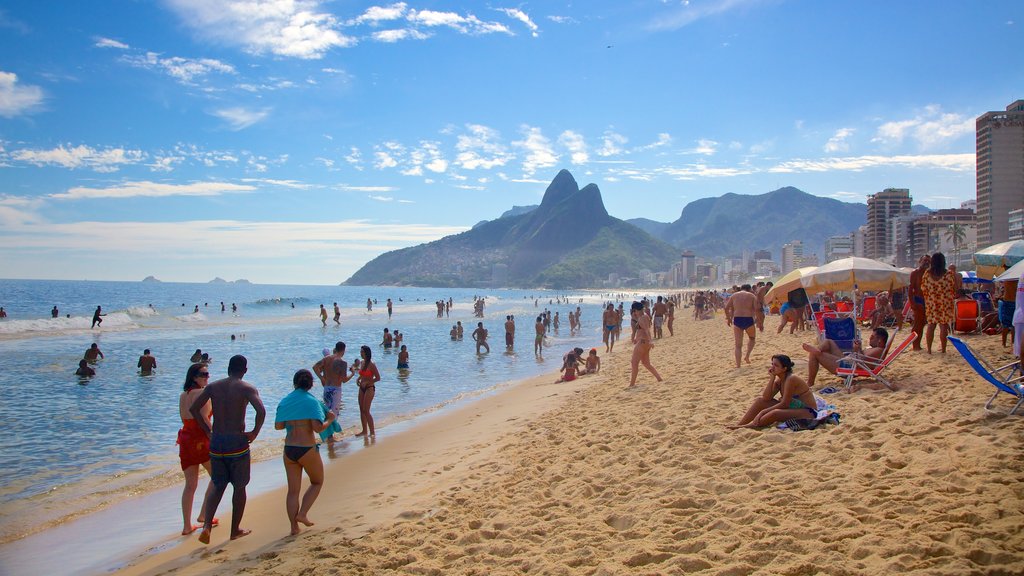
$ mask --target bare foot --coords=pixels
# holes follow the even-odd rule
[[[816,352],[819,352],[819,349],[809,344],[805,343],[802,346],[804,350],[813,355],[816,355]]]
[[[307,517],[303,516],[296,516],[295,520],[299,523],[303,524],[306,526],[311,526],[315,525],[315,523],[309,520]]]
[[[200,525],[192,525],[182,530],[181,535],[185,536],[189,535],[194,532],[200,528]]]
[[[240,529],[230,537],[231,540],[235,540],[251,534],[251,530],[244,529]]]
[[[354,434],[355,438],[356,437],[366,436],[367,433],[364,431]]]
[[[302,531],[302,529],[301,528],[297,526],[293,526],[291,530],[290,535],[293,536],[299,535]]]
[[[203,544],[209,544],[210,541],[211,531],[205,528],[204,528],[197,539]]]

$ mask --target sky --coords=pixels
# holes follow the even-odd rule
[[[382,252],[431,241],[497,217],[515,205],[538,204],[558,170],[569,169],[580,185],[597,184],[611,216],[673,222],[688,202],[727,193],[760,194],[791,185],[815,195],[856,203],[887,187],[909,188],[915,202],[939,210],[975,198],[975,118],[1024,97],[1024,3],[1017,0],[844,1],[792,0],[603,0],[521,3],[422,0],[388,3],[324,0],[108,0],[92,2],[37,0],[0,3],[0,277],[37,279],[207,281],[215,277],[281,284],[338,284]]]

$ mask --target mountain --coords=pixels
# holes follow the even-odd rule
[[[476,286],[482,285],[561,288],[599,286],[611,274],[634,278],[642,270],[659,271],[668,269],[678,259],[677,250],[633,226],[607,214],[598,186],[590,184],[581,189],[568,170],[561,170],[547,188],[540,205],[533,209],[518,207],[495,220],[479,223],[470,230],[429,243],[385,253],[366,264],[342,284],[358,285]]]
[[[661,238],[670,225],[670,223],[665,223],[643,218],[628,219],[626,221],[657,238]]]

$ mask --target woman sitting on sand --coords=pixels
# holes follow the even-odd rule
[[[287,429],[283,458],[287,479],[286,509],[291,526],[291,535],[300,534],[300,523],[309,526],[315,524],[308,519],[308,512],[318,496],[324,480],[324,469],[314,434],[321,432],[335,420],[336,416],[333,412],[325,410],[324,405],[309,392],[313,386],[313,374],[308,370],[303,369],[296,372],[293,377],[294,390],[279,402],[275,418],[275,430]],[[304,470],[311,483],[302,498],[300,507],[299,495]]]
[[[375,394],[375,384],[380,381],[380,375],[377,367],[372,361],[372,352],[369,346],[364,345],[359,349],[362,361],[353,363],[352,371],[358,370],[358,377],[357,384],[359,389],[358,400],[362,430],[356,436],[366,436],[375,437],[374,421],[370,411]]]
[[[743,427],[752,428],[762,427],[792,419],[812,419],[817,417],[817,403],[806,382],[792,372],[794,364],[788,356],[779,354],[772,356],[769,370],[770,378],[760,397],[756,399],[741,420],[736,425],[729,427],[734,429]]]
[[[193,525],[190,520],[194,497],[199,481],[199,465],[203,466],[209,475],[211,468],[209,452],[209,439],[192,416],[189,409],[208,382],[210,375],[207,366],[201,363],[193,363],[187,371],[182,394],[179,398],[179,410],[182,426],[178,433],[179,457],[185,480],[181,501],[183,520],[182,535],[189,535],[205,523],[206,501],[212,489],[212,482],[208,484],[200,514],[197,520],[198,525]],[[212,409],[211,405],[208,401],[201,410],[202,415],[206,420],[208,426]],[[215,518],[214,525],[218,525]]]
[[[631,306],[631,321],[636,326],[633,336],[634,349],[631,360],[631,370],[630,387],[635,386],[639,366],[641,362],[655,377],[658,382],[662,381],[660,374],[650,363],[650,351],[654,347],[651,335],[652,319],[646,312],[642,303],[634,301]]]

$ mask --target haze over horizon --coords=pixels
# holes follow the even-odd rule
[[[557,171],[569,168],[581,186],[595,182],[612,217],[673,221],[691,200],[728,193],[761,194],[789,185],[818,196],[858,202],[887,187],[909,188],[915,202],[937,210],[975,198],[975,117],[1023,98],[1024,74],[1011,55],[1024,53],[1024,3],[1006,0],[987,2],[825,3],[779,0],[705,0],[514,4],[462,2],[393,3],[305,0],[190,0],[75,2],[38,1],[0,7],[0,253],[6,278],[207,281],[216,276],[262,283],[337,285],[378,254],[457,233],[518,205],[537,204]]]

